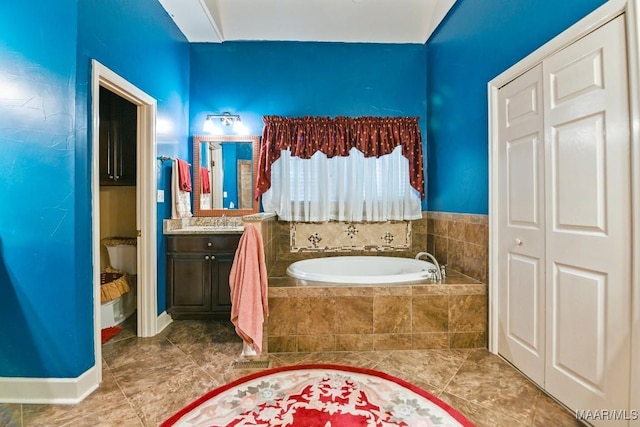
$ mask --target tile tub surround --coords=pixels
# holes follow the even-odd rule
[[[266,333],[269,352],[353,351],[413,350],[426,349],[486,348],[487,324],[487,285],[457,272],[452,272],[441,284],[427,281],[387,286],[350,286],[306,281],[285,277],[271,277],[269,281],[269,299],[270,315],[266,322]],[[287,263],[278,262],[275,270],[280,271],[286,269]]]
[[[446,264],[450,269],[458,271],[483,283],[488,283],[488,215],[480,215],[434,212],[427,212],[427,251],[433,254],[441,264]]]

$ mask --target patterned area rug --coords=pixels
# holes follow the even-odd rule
[[[209,392],[162,423],[159,427],[180,426],[296,426],[313,427],[400,426],[436,427],[473,426],[471,422],[445,403],[429,393],[398,378],[375,370],[337,365],[316,365],[292,366],[270,369],[244,377]]]

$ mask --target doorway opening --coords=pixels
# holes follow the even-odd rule
[[[141,337],[150,337],[156,335],[158,326],[157,305],[157,217],[156,194],[157,183],[156,168],[156,141],[155,134],[156,100],[139,89],[97,61],[92,60],[92,99],[92,151],[91,177],[92,207],[92,235],[94,306],[94,342],[96,366],[101,366],[102,353],[101,330],[101,255],[102,245],[100,232],[101,227],[100,178],[100,91],[107,90],[135,106],[136,111],[135,118],[136,152],[134,193],[131,197],[135,200],[135,216],[136,262],[137,278],[135,282],[136,308],[136,325],[137,335]],[[101,382],[101,369],[98,370]]]

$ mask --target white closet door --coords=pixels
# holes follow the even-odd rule
[[[546,369],[545,388],[554,396],[574,410],[591,409],[623,409],[628,408],[630,360],[630,289],[631,285],[630,194],[630,145],[626,61],[625,26],[623,17],[618,17],[543,62],[545,95],[546,213],[547,318],[546,331]],[[627,425],[627,421],[594,421],[594,425]]]
[[[498,212],[500,225],[498,246],[499,268],[499,312],[500,324],[498,340],[499,353],[540,385],[544,385],[545,353],[545,314],[544,273],[545,252],[544,153],[544,133],[542,91],[542,66],[541,64],[500,89],[498,93],[498,192],[500,200]]]

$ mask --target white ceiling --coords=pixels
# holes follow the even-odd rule
[[[190,42],[216,42],[248,40],[255,41],[304,41],[337,42],[400,43],[425,43],[456,0],[158,0]]]

